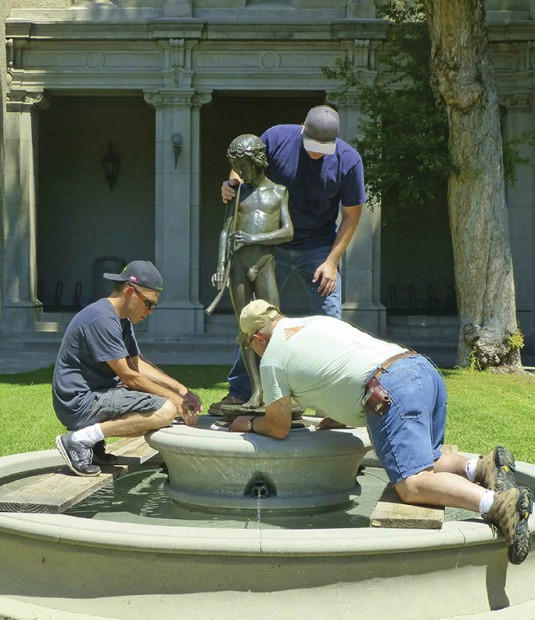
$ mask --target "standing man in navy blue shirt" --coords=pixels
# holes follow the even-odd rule
[[[294,227],[294,236],[291,242],[278,245],[275,251],[277,281],[283,297],[283,286],[293,271],[297,272],[307,294],[311,315],[325,315],[341,319],[342,309],[339,263],[357,228],[366,198],[362,159],[355,149],[337,137],[339,132],[339,115],[333,108],[324,105],[311,108],[303,125],[277,125],[267,130],[261,137],[266,146],[268,165],[266,174],[270,180],[288,188],[290,214]],[[209,413],[221,413],[221,405],[241,405],[250,397],[250,385],[240,356],[229,374],[229,394],[221,401],[210,406]],[[223,184],[221,190],[224,203],[235,197],[233,179],[239,178],[234,172]],[[339,226],[336,222],[341,209],[342,216]]]

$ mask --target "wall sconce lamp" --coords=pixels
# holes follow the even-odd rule
[[[183,140],[183,136],[179,133],[174,133],[171,137],[172,146],[174,154],[174,158],[175,168],[176,170],[178,160],[181,150]]]
[[[105,176],[111,190],[117,179],[120,165],[120,159],[116,153],[114,152],[112,146],[110,141],[106,155],[101,159]]]

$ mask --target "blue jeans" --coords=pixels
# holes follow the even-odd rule
[[[391,402],[390,410],[383,417],[368,413],[367,418],[369,432],[377,455],[390,480],[393,485],[432,466],[441,455],[445,432],[447,395],[444,382],[435,366],[422,355],[397,360],[380,376],[379,381],[389,394]]]
[[[284,312],[284,287],[292,272],[297,272],[308,298],[310,315],[324,315],[340,319],[342,314],[341,293],[341,278],[338,270],[337,285],[334,292],[324,297],[317,292],[318,282],[314,283],[312,281],[316,268],[324,262],[332,249],[331,244],[318,247],[305,249],[288,249],[277,246],[275,250],[276,272],[276,278],[281,297],[281,305]],[[228,377],[230,395],[245,401],[251,397],[251,387],[249,378],[242,359],[240,348],[238,346],[233,367],[230,371]]]

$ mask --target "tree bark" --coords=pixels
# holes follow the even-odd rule
[[[460,332],[458,344],[458,364],[483,369],[489,367],[507,367],[512,370],[521,370],[521,364],[517,337],[519,333],[517,325],[514,282],[504,178],[500,120],[493,65],[491,60],[483,0],[423,0],[431,42],[431,74],[432,86],[439,102],[446,107],[449,121],[449,151],[457,171],[450,175],[448,186],[449,216],[453,248],[455,281],[460,322]]]

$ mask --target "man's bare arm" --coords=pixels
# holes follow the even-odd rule
[[[291,398],[287,396],[276,401],[267,406],[265,416],[254,417],[254,432],[260,434],[272,437],[278,439],[283,439],[287,437],[291,428],[292,408]],[[228,429],[233,432],[247,432],[247,424],[251,416],[240,416],[235,419]]]
[[[200,409],[200,401],[194,405],[188,395],[192,394],[181,384],[174,382],[181,387],[181,390],[173,388],[161,381],[154,381],[154,373],[152,376],[143,374],[141,369],[145,368],[146,363],[138,357],[131,358],[122,358],[115,360],[108,360],[108,364],[126,387],[133,390],[164,397],[174,403],[185,422],[189,425],[194,425],[197,419],[197,414]],[[163,371],[159,371],[163,376],[174,380],[163,373]]]
[[[333,292],[336,286],[338,265],[350,242],[354,235],[359,223],[362,211],[362,205],[344,207],[342,219],[334,242],[330,252],[326,260],[317,268],[313,278],[313,282],[319,282],[318,291],[321,295],[325,296]]]

